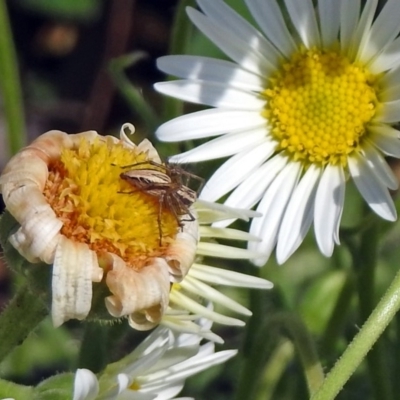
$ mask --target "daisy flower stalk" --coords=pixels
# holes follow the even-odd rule
[[[300,245],[313,222],[316,241],[324,256],[331,256],[335,243],[339,245],[339,227],[344,205],[346,182],[351,179],[371,209],[382,218],[393,221],[398,217],[388,189],[398,188],[398,182],[385,160],[385,156],[400,157],[399,131],[392,126],[400,121],[400,43],[398,18],[400,14],[400,1],[388,0],[378,14],[378,0],[367,0],[362,8],[360,1],[318,0],[315,8],[311,0],[244,0],[259,28],[248,22],[220,0],[196,0],[201,11],[188,7],[187,14],[196,27],[225,53],[232,61],[195,56],[166,56],[158,59],[158,67],[164,72],[184,79],[154,85],[159,92],[182,100],[214,107],[173,119],[158,128],[157,137],[164,141],[178,141],[218,137],[172,158],[174,162],[193,162],[229,157],[208,181],[200,197],[210,201],[215,201],[228,194],[225,204],[234,207],[253,207],[258,203],[257,209],[263,216],[252,221],[249,233],[262,238],[262,242],[249,242],[249,249],[265,254],[252,260],[258,266],[265,264],[276,245],[276,256],[279,263],[285,262]],[[230,221],[225,221],[217,226],[226,226]]]
[[[195,334],[174,334],[168,328],[158,327],[130,354],[119,361],[107,366],[103,372],[97,376],[87,369],[77,369],[75,377],[73,400],[89,400],[98,398],[117,399],[125,399],[125,398],[142,400],[161,399],[166,400],[174,398],[182,389],[187,378],[211,367],[225,362],[236,354],[238,350],[228,350],[215,352],[214,345],[211,341],[200,345],[201,337]],[[202,324],[204,329],[211,329],[211,323],[206,321]]]
[[[46,132],[11,159],[0,178],[0,187],[8,212],[14,219],[14,227],[1,226],[2,231],[10,232],[3,244],[5,250],[12,245],[29,264],[23,268],[25,272],[35,263],[52,264],[51,315],[55,327],[72,318],[81,320],[86,318],[107,320],[126,317],[133,328],[140,330],[151,329],[162,321],[164,314],[168,313],[167,323],[198,331],[198,326],[192,322],[201,313],[216,317],[218,315],[198,303],[209,297],[243,313],[248,312],[214,290],[204,282],[207,278],[203,276],[188,277],[188,282],[182,281],[196,260],[197,269],[204,270],[199,257],[208,256],[246,258],[254,257],[255,253],[249,250],[220,245],[214,242],[212,231],[219,237],[253,240],[251,235],[227,229],[199,227],[199,223],[211,223],[223,218],[252,216],[252,212],[230,209],[204,202],[189,208],[194,220],[182,222],[171,207],[161,202],[160,198],[131,184],[121,174],[132,167],[144,168],[152,179],[151,166],[164,179],[169,179],[168,175],[160,173],[162,163],[152,144],[147,139],[136,145],[131,142],[126,133],[134,133],[132,124],[126,124],[121,127],[120,139],[110,136],[101,136],[92,131],[71,135],[58,131]],[[273,285],[268,281],[248,278],[249,286],[269,288]],[[237,320],[221,316],[220,322],[238,324]],[[16,261],[8,258],[11,268]],[[179,293],[171,301],[174,291],[188,294]],[[9,219],[3,217],[1,223]]]

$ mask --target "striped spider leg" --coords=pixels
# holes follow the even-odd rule
[[[183,229],[183,222],[195,221],[194,215],[190,212],[190,208],[197,198],[198,193],[203,185],[204,180],[196,175],[186,172],[181,168],[167,163],[163,164],[149,160],[149,161],[123,166],[127,171],[121,173],[119,176],[137,189],[159,199],[158,221],[160,244],[162,244],[162,225],[161,223],[162,211],[164,207],[168,208],[173,214],[180,228]],[[191,178],[200,182],[200,188],[196,191],[191,189],[188,185]]]

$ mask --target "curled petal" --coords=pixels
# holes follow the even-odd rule
[[[99,282],[103,274],[103,270],[99,268],[96,253],[90,250],[86,244],[75,242],[65,237],[61,236],[55,255],[53,267],[52,290],[52,308],[51,312],[54,326],[59,326],[64,322],[70,319],[75,318],[81,320],[87,316],[91,308],[92,294],[92,281]]]
[[[169,247],[165,256],[165,258],[170,268],[169,271],[171,275],[170,279],[174,282],[178,282],[184,278],[194,261],[196,254],[198,239],[198,225],[197,221],[192,221],[188,222],[185,222],[183,231],[177,234],[174,242]]]
[[[113,265],[112,270],[108,272],[106,282],[113,296],[107,297],[105,301],[109,313],[115,317],[121,317],[126,315],[130,315],[130,323],[137,324],[136,329],[149,329],[148,324],[153,326],[159,322],[168,305],[170,284],[169,278],[168,267],[165,260],[160,258],[154,258],[152,264],[145,266],[141,271],[136,271],[132,268],[127,266],[125,262],[115,255],[109,254],[113,259]]]

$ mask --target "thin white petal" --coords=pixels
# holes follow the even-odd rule
[[[397,217],[396,210],[388,190],[379,179],[376,175],[375,172],[362,156],[357,154],[349,158],[348,163],[351,176],[356,186],[365,200],[373,211],[381,217],[390,221],[395,221]]]
[[[318,182],[321,175],[321,169],[313,165],[311,165],[304,175],[295,189],[291,197],[284,215],[279,231],[276,254],[277,260],[279,264],[284,263],[294,252],[302,242],[312,222],[313,216],[315,197]]]
[[[254,0],[245,0],[247,5],[256,21],[267,37],[288,59],[296,50],[297,46],[292,36],[287,27],[287,25],[283,17],[279,6],[276,1]]]
[[[200,81],[176,80],[168,82],[160,82],[155,84],[154,88],[161,93],[189,102],[216,107],[246,110],[261,110],[265,105],[265,100],[260,98],[254,93],[222,84]]]
[[[379,86],[383,89],[380,93],[380,97],[381,95],[384,101],[386,99],[384,98],[386,90],[390,90],[391,87],[395,86],[400,85],[400,67],[398,67],[398,68],[390,70],[381,76],[378,81]]]
[[[265,125],[265,118],[261,116],[260,110],[254,111],[212,109],[208,109],[178,117],[167,122],[162,125],[157,129],[156,134],[160,140],[169,142],[196,139],[220,135],[224,133],[241,131],[245,129],[251,129]]]
[[[316,240],[321,251],[324,255],[328,257],[332,255],[334,247],[334,241],[338,242],[338,230],[343,209],[345,186],[345,178],[343,169],[339,166],[334,166],[328,165],[323,172],[317,191],[316,195],[314,215],[314,224]]]
[[[249,232],[262,238],[262,242],[249,242],[248,248],[263,254],[263,257],[259,257],[251,261],[256,265],[260,266],[264,265],[268,259],[277,241],[277,235],[284,211],[299,177],[302,168],[301,163],[296,163],[290,162],[275,179],[265,193],[262,200],[256,210],[263,214],[263,217],[254,219]]]
[[[271,59],[269,60],[256,49],[260,39],[256,36],[251,37],[245,36],[238,36],[239,33],[245,34],[242,24],[233,31],[225,26],[218,25],[217,23],[195,9],[188,7],[187,13],[192,22],[196,25],[198,29],[214,43],[229,57],[243,68],[253,72],[257,74],[267,76],[275,71],[274,57],[271,52]]]
[[[230,259],[248,259],[260,255],[256,252],[245,249],[235,247],[231,246],[222,245],[217,243],[205,242],[199,242],[197,250],[197,255]]]
[[[381,108],[377,114],[374,119],[376,122],[395,123],[399,121],[400,121],[400,100],[396,100],[398,101],[394,101],[380,104]]]
[[[320,45],[320,37],[317,23],[313,5],[311,0],[284,0],[289,14],[294,26],[296,29],[304,45],[308,48]]]
[[[234,240],[248,241],[252,240],[256,241],[260,239],[250,234],[247,232],[235,229],[225,228],[219,228],[211,226],[201,226],[199,231],[201,238],[207,237],[214,238],[218,238]]]
[[[381,125],[371,125],[368,129],[372,135],[371,139],[374,145],[378,148],[385,154],[396,158],[400,158],[400,131],[399,131],[388,125],[383,124]]]
[[[352,40],[349,56],[351,60],[355,59],[358,60],[359,56],[363,51],[368,42],[371,38],[370,34],[370,30],[373,19],[378,2],[378,0],[367,0],[367,2],[365,5],[353,37]]]
[[[225,205],[233,207],[239,207],[251,208],[262,198],[265,191],[270,184],[284,167],[287,163],[287,158],[283,157],[278,154],[269,160],[255,171],[235,189],[225,202]],[[222,227],[230,225],[235,219],[228,219],[230,220],[223,221],[213,224],[215,226]]]
[[[340,44],[343,52],[347,52],[351,44],[351,40],[354,32],[354,29],[357,24],[360,14],[361,4],[360,0],[355,0],[349,1],[341,1],[340,8]]]
[[[99,392],[99,384],[96,375],[91,371],[87,369],[77,369],[76,374],[75,372],[74,387],[73,400],[94,400]]]
[[[228,317],[208,309],[192,299],[177,290],[171,290],[170,295],[170,301],[186,309],[195,314],[197,314],[210,319],[215,322],[225,325],[240,326],[245,326],[244,322],[235,318]]]
[[[268,281],[267,280],[249,275],[210,266],[195,263],[190,270],[188,275],[200,280],[216,285],[222,285],[229,286],[250,288],[267,289],[271,289],[273,286],[272,282]]]
[[[374,22],[370,31],[370,36],[371,40],[367,41],[366,45],[359,57],[366,63],[373,57],[389,44],[390,44],[400,31],[399,17],[400,15],[400,2],[397,0],[388,0]]]
[[[319,0],[318,5],[318,9],[320,25],[321,37],[323,47],[327,48],[333,44],[337,39],[338,34],[339,30],[340,18],[340,6],[341,0]]]
[[[393,101],[400,100],[400,80],[393,85],[386,85],[383,81],[385,89],[379,93],[379,97],[381,102],[389,102]]]
[[[363,147],[363,153],[367,161],[367,162],[374,171],[381,182],[391,190],[396,190],[398,187],[398,180],[389,166],[378,150],[374,146],[372,142],[366,142]]]
[[[247,149],[237,154],[229,159],[217,170],[206,184],[201,193],[201,198],[210,201],[215,201],[234,188],[238,185],[259,168],[259,166],[274,152],[275,143],[271,142],[266,141],[253,148]]]
[[[165,56],[157,59],[157,67],[164,72],[177,77],[192,80],[197,80],[222,83],[257,92],[265,90],[266,84],[263,77],[254,74],[241,68],[236,64],[228,61],[198,56],[181,55],[175,56]]]
[[[198,295],[211,301],[215,304],[219,304],[229,309],[244,315],[250,316],[252,313],[248,309],[244,307],[240,304],[210,286],[203,283],[189,276],[187,276],[180,284],[183,289],[196,295]]]
[[[269,129],[265,126],[260,127],[260,128],[227,134],[213,140],[211,140],[191,150],[171,157],[170,159],[172,162],[185,163],[189,163],[220,158],[230,156],[238,153],[242,151],[246,148],[255,147],[266,141],[265,136]]]
[[[400,64],[400,38],[397,38],[373,61],[369,67],[370,71],[375,74],[378,74],[384,71],[389,71],[387,70],[398,68]]]
[[[222,0],[197,0],[198,3],[207,16],[214,21],[215,25],[226,27],[237,39],[242,40],[253,50],[256,50],[259,55],[263,57],[276,68],[281,56],[274,46],[252,25],[245,19],[237,13]]]

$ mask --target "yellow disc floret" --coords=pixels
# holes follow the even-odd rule
[[[61,155],[61,159],[49,167],[49,174],[44,193],[58,217],[64,223],[61,233],[74,240],[88,244],[91,249],[97,252],[111,252],[118,255],[134,268],[138,269],[145,266],[149,258],[164,256],[166,247],[175,237],[179,229],[177,219],[167,207],[161,207],[161,218],[159,218],[160,205],[159,199],[135,188],[119,177],[125,166],[147,161],[148,155],[109,140],[104,141],[98,140],[91,144],[83,139],[77,149],[64,149]],[[159,221],[161,223],[162,241],[160,241]]]
[[[366,132],[366,126],[374,116],[377,104],[376,92],[374,86],[374,76],[364,68],[350,61],[339,53],[335,51],[324,51],[312,49],[299,52],[288,62],[283,65],[279,72],[271,81],[271,86],[263,93],[269,99],[263,113],[272,125],[272,135],[278,142],[278,150],[284,150],[295,160],[300,160],[307,164],[318,164],[322,166],[328,163],[346,165],[348,155],[359,148],[360,143]]]

